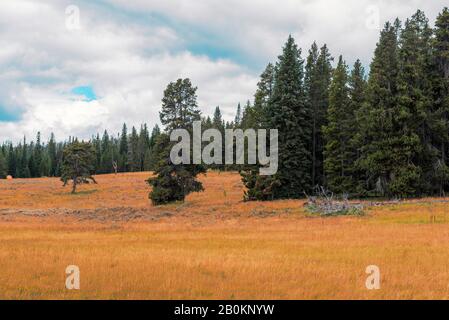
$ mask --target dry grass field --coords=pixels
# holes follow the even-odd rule
[[[303,201],[281,201],[262,203],[242,203],[243,188],[238,173],[212,173],[202,178],[206,192],[190,195],[185,203],[158,207],[151,206],[148,199],[147,173],[97,176],[98,185],[81,186],[77,195],[71,195],[69,187],[63,188],[59,179],[0,180],[0,299],[432,299],[449,299],[449,204],[429,199],[369,208],[364,217],[314,217],[304,212]],[[81,273],[81,290],[65,289],[65,267],[73,264],[79,266]],[[367,265],[378,265],[381,273],[381,290],[366,290]]]

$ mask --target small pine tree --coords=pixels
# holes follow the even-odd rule
[[[170,158],[170,153],[171,149],[175,143],[170,142],[169,136],[166,134],[161,134],[157,139],[155,149],[160,150],[157,154],[155,173],[158,176],[148,179],[148,182],[153,188],[149,196],[154,205],[160,205],[178,201],[183,201],[188,194],[192,192],[199,192],[204,190],[202,184],[196,180],[197,175],[205,172],[204,166],[194,165],[174,165]]]
[[[95,170],[95,150],[90,143],[82,142],[73,142],[64,148],[63,155],[62,170],[61,181],[63,181],[65,187],[71,179],[73,184],[72,193],[76,192],[77,185],[87,183],[89,183],[89,180],[95,183],[97,182],[92,175]]]

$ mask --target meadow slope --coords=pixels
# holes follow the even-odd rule
[[[312,217],[304,212],[303,201],[242,202],[243,186],[237,173],[211,173],[202,178],[206,192],[190,195],[185,203],[154,207],[148,201],[149,186],[145,182],[151,173],[136,173],[96,176],[99,184],[82,186],[75,196],[55,178],[0,181],[0,299],[271,299],[449,299],[449,207],[447,203],[424,199],[408,203],[369,208],[365,217]],[[73,263],[81,269],[81,289],[69,291],[65,287],[65,268]],[[378,265],[381,272],[381,290],[366,290],[367,265]]]

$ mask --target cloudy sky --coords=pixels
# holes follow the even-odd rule
[[[293,34],[303,51],[303,58],[314,39],[320,45],[327,43],[334,57],[342,54],[350,65],[358,58],[368,67],[379,33],[379,26],[397,16],[404,20],[419,8],[425,11],[432,23],[447,1],[433,0],[174,0],[38,0],[0,0],[0,142],[7,140],[17,141],[25,135],[32,139],[39,129],[46,140],[53,131],[59,140],[66,139],[69,135],[87,138],[106,129],[113,133],[118,133],[123,123],[138,126],[145,121],[151,126],[157,123],[163,90],[168,83],[182,77],[189,77],[198,88],[198,101],[203,114],[211,114],[217,104],[221,107],[226,119],[232,120],[238,102],[244,103],[253,96],[259,75],[268,62],[274,62],[289,34]]]

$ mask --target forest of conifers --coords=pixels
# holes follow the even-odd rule
[[[334,60],[327,46],[314,43],[305,55],[290,35],[276,63],[270,63],[262,74],[253,100],[242,108],[238,104],[235,121],[224,123],[218,106],[213,117],[202,117],[203,129],[214,128],[221,130],[228,128],[279,129],[279,169],[276,175],[269,177],[258,177],[256,167],[235,167],[215,166],[214,169],[241,169],[244,183],[247,188],[247,200],[259,199],[298,198],[310,193],[318,186],[323,186],[336,193],[360,197],[371,196],[404,197],[432,195],[442,195],[449,190],[449,13],[446,7],[438,16],[433,28],[424,13],[418,10],[413,16],[403,22],[386,23],[380,35],[368,73],[358,59],[350,68],[341,55]],[[114,163],[118,172],[152,170],[154,166],[156,139],[162,132],[157,126],[150,130],[143,124],[139,130],[133,127],[129,132],[124,124],[121,134],[111,135],[105,132],[90,139],[96,150],[96,173],[109,173],[115,170]],[[63,147],[77,138],[71,138],[64,142],[56,142],[54,136],[44,144],[38,134],[36,140],[15,145],[6,141],[0,148],[0,178],[8,175],[20,177],[59,176]]]

